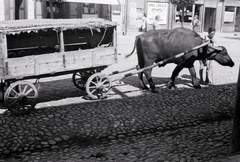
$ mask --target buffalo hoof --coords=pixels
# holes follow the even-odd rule
[[[158,93],[158,90],[155,88],[150,90],[154,93]]]
[[[206,82],[205,82],[201,80],[198,82],[202,85],[207,85]],[[194,85],[194,84],[193,83],[193,85]]]
[[[146,86],[142,87],[140,87],[140,89],[144,90],[148,90],[150,89]]]
[[[200,89],[201,89],[201,87],[199,83],[195,83],[193,86],[195,87],[193,88]]]
[[[209,79],[206,79],[205,82],[207,85],[210,85],[211,83]]]
[[[170,89],[176,89],[176,87],[174,83],[172,82],[168,82],[167,84],[167,88]]]

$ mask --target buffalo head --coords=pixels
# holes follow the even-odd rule
[[[225,47],[221,46],[215,47],[209,46],[209,49],[207,54],[208,56],[208,60],[213,60],[217,61],[220,65],[233,67],[234,65],[234,63],[228,54],[228,53]]]

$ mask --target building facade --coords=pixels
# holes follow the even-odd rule
[[[186,7],[183,11],[169,2],[169,0],[0,0],[0,20],[29,19],[34,19],[49,18],[49,10],[47,10],[48,6],[52,6],[52,18],[82,18],[97,17],[112,20],[112,16],[120,23],[122,28],[129,30],[131,29],[136,30],[140,27],[142,20],[141,20],[143,13],[146,13],[148,19],[149,29],[151,29],[154,18],[157,14],[160,15],[160,26],[164,29],[169,29],[181,26],[181,20],[184,19],[183,27],[187,28],[191,28],[191,23],[193,15],[198,15],[201,22],[199,32],[207,31],[210,26],[216,28],[217,32],[240,32],[240,0],[196,0],[193,6]],[[121,5],[117,6],[107,4],[114,1],[119,1]],[[100,1],[106,3],[104,4],[99,4]],[[83,3],[85,2],[97,2],[95,3]],[[182,12],[184,12],[184,16],[182,18]],[[120,19],[118,15],[122,17]]]
[[[125,3],[128,7],[128,12],[131,13],[127,20],[129,28],[134,28],[134,24],[138,28],[141,23],[141,17],[143,13],[146,13],[148,20],[149,25],[149,29],[151,29],[152,23],[156,14],[160,15],[160,26],[164,29],[169,29],[181,26],[181,20],[184,19],[183,26],[187,28],[192,28],[191,23],[193,15],[198,15],[201,22],[201,25],[199,29],[199,32],[207,31],[210,26],[216,28],[217,32],[240,32],[240,0],[199,0],[195,1],[194,5],[184,8],[184,17],[182,17],[182,10],[170,3],[169,0],[141,0],[143,1],[135,0],[125,0]]]
[[[109,0],[103,0],[103,3],[82,3],[80,3],[85,1],[83,0],[84,1],[78,0],[80,1],[74,0],[0,0],[0,20],[5,20],[28,19],[35,19],[50,18],[50,14],[48,13],[53,11],[53,17],[51,17],[52,18],[88,18],[92,17],[93,18],[97,17],[102,18],[109,20],[111,19],[111,5],[107,4],[104,4],[105,2],[108,3]],[[88,2],[100,2],[96,0],[95,0],[91,0]],[[50,11],[49,7],[52,7],[51,11]]]

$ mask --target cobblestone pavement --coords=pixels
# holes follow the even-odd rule
[[[154,94],[148,91],[139,90],[137,82],[137,76],[132,76],[123,80],[122,84],[118,83],[114,83],[114,87],[110,93],[108,98],[100,101],[91,101],[86,97],[86,93],[75,88],[71,82],[70,76],[64,76],[53,81],[53,78],[44,80],[41,83],[39,102],[34,111],[27,115],[16,117],[3,109],[3,104],[1,105],[2,111],[0,114],[0,141],[0,161],[81,161],[85,162],[100,161],[147,161],[151,162],[160,161],[174,161],[178,162],[193,161],[218,161],[228,156],[233,115],[236,93],[236,83],[239,65],[239,55],[237,55],[238,48],[230,48],[237,45],[238,41],[228,38],[228,35],[222,35],[222,40],[219,36],[219,43],[226,41],[232,41],[228,48],[232,54],[231,56],[237,65],[233,68],[223,67],[214,64],[215,71],[213,72],[214,84],[209,86],[205,86],[201,89],[192,89],[189,77],[189,72],[184,70],[176,81],[178,89],[174,90],[168,90],[165,85],[167,82],[171,71],[174,66],[170,65],[160,69],[153,69],[153,78],[161,92],[158,94]],[[119,64],[103,70],[106,72],[133,64],[136,60],[134,56],[128,60],[121,59],[125,53],[121,52]],[[126,44],[125,48],[131,52],[132,44]],[[120,39],[129,39],[128,41],[134,40],[134,37],[128,37]],[[123,51],[123,45],[119,45],[119,51]]]

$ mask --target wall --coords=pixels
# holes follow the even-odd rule
[[[27,10],[27,19],[35,19],[35,2],[32,0],[27,0],[26,6]]]
[[[41,19],[45,17],[44,13],[42,12],[45,11],[45,7],[46,8],[44,4],[39,1],[38,1],[36,2],[35,3],[35,10],[36,8],[35,12],[36,16],[34,17],[37,19]]]
[[[222,9],[223,14],[222,21],[222,26],[221,31],[224,32],[234,32],[235,30],[235,25],[239,26],[240,24],[235,24],[239,22],[239,17],[237,21],[236,19],[237,9],[237,6],[239,9],[240,5],[240,1],[238,0],[225,0],[224,2],[223,11]],[[234,7],[233,16],[233,23],[230,23],[228,24],[223,21],[226,19],[225,16],[226,13],[225,8],[228,7],[230,7],[228,6]]]
[[[4,11],[5,10],[4,7],[4,0],[0,0],[0,21],[5,20],[5,16]]]

